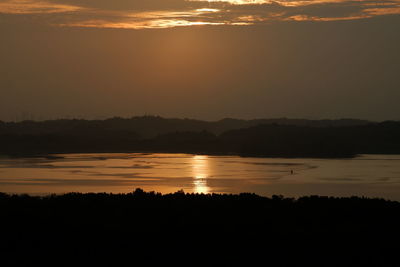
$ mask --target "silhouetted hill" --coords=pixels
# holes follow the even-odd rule
[[[102,133],[103,131],[124,132],[134,132],[144,138],[150,138],[162,134],[177,132],[200,131],[207,131],[218,135],[226,131],[235,129],[246,128],[262,124],[273,124],[318,127],[331,127],[348,126],[363,125],[371,123],[367,121],[350,119],[332,120],[318,120],[288,119],[284,118],[278,119],[260,119],[252,120],[224,119],[213,122],[189,119],[169,119],[156,116],[144,116],[140,117],[135,117],[127,119],[121,118],[114,118],[103,120],[76,120],[78,119],[68,120],[64,119],[38,122],[33,121],[11,122],[0,122],[0,134],[40,135],[45,134],[89,134],[95,132]]]
[[[57,126],[45,127],[46,123],[27,122],[4,127],[0,136],[0,154],[20,155],[56,153],[95,152],[171,152],[217,154],[232,154],[246,156],[284,157],[351,157],[357,154],[400,154],[400,122],[390,122],[359,124],[350,121],[317,123],[303,121],[303,123],[319,126],[281,124],[275,123],[263,124],[245,128],[229,130],[218,135],[213,132],[202,129],[199,125],[206,126],[207,122],[188,120],[172,120],[155,117],[130,119],[142,121],[143,129],[149,133],[148,129],[152,129],[152,137],[148,137],[138,134],[135,127],[126,128],[127,123],[125,119],[115,119],[103,121],[55,121],[47,123],[62,123],[58,132],[54,132]],[[220,122],[224,127],[229,128],[239,124],[233,120],[227,119]],[[157,132],[170,131],[173,124],[176,129],[195,128],[196,130],[179,130],[153,135]],[[148,125],[154,124],[159,126],[154,129]],[[43,125],[37,129],[32,125]],[[338,124],[346,124],[346,126],[334,126]],[[27,131],[22,129],[30,129],[34,132]],[[20,126],[21,132],[17,131]]]
[[[224,266],[238,265],[245,266],[398,266],[397,244],[400,233],[400,203],[380,199],[352,198],[340,198],[312,196],[295,199],[280,196],[264,197],[245,193],[238,195],[205,195],[178,193],[165,195],[144,192],[138,189],[131,194],[85,194],[73,193],[59,196],[53,195],[45,197],[15,196],[0,194],[0,228],[2,232],[0,246],[2,257],[2,266],[41,266],[45,263],[60,266],[83,265],[94,266],[98,265],[117,266],[181,265]]]
[[[244,155],[286,156],[293,157],[309,156],[318,157],[338,157],[357,154],[400,154],[400,122],[384,122],[382,123],[373,123],[365,125],[340,127],[318,127],[296,126],[272,124],[273,125],[260,125],[248,128],[228,131],[220,135],[219,138],[225,147],[230,147],[230,151],[237,151]]]

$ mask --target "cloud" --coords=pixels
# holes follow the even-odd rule
[[[59,18],[53,19],[50,24],[67,27],[105,28],[140,29],[208,25],[256,25],[282,21],[314,21],[319,22],[341,20],[351,20],[372,18],[377,16],[400,15],[400,0],[298,0],[176,0],[116,0],[112,1],[98,0],[50,0],[46,1],[28,0],[2,0],[0,4],[0,13],[11,14],[59,14]]]
[[[0,1],[0,13],[11,14],[42,14],[57,13],[74,12],[82,10],[82,8],[78,6],[66,4],[60,4],[49,2],[30,0],[10,0],[6,1]]]
[[[182,11],[169,11],[165,10],[157,11],[151,11],[135,12],[123,11],[119,12],[117,11],[107,12],[97,18],[87,20],[72,22],[68,22],[64,24],[60,24],[60,26],[87,27],[100,28],[110,28],[133,29],[160,28],[167,28],[183,26],[206,25],[218,25],[227,24],[224,22],[216,21],[211,14],[221,12],[218,9],[203,8],[199,9]]]

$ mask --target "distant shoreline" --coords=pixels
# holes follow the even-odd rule
[[[331,121],[327,122],[315,121],[277,120],[273,121],[257,120],[252,121],[226,120],[212,123],[199,121],[172,119],[166,119],[158,117],[144,117],[128,119],[113,119],[102,121],[94,121],[64,120],[40,122],[0,123],[0,154],[16,156],[73,153],[127,153],[131,152],[146,153],[178,153],[220,155],[235,155],[245,157],[318,158],[352,158],[360,154],[400,154],[400,122],[369,123],[356,121]]]
[[[34,158],[38,157],[53,158],[64,158],[58,155],[83,154],[147,154],[182,154],[195,155],[218,156],[233,156],[245,158],[273,158],[294,159],[298,158],[313,159],[311,158],[320,159],[351,159],[359,157],[363,154],[347,155],[330,157],[332,156],[324,156],[298,155],[294,156],[274,155],[255,155],[249,154],[227,153],[210,153],[204,152],[182,151],[125,151],[76,151],[60,152],[38,153],[18,153],[4,154],[0,153],[0,158]],[[400,155],[400,153],[395,153],[393,154],[387,154],[390,155]],[[375,155],[373,154],[365,154],[366,155]],[[381,154],[375,154],[378,155],[383,155]]]

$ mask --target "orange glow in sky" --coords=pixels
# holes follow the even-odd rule
[[[182,0],[169,8],[164,5],[157,5],[157,1],[147,9],[135,7],[139,1],[125,7],[123,2],[115,1],[115,7],[106,8],[104,4],[97,6],[95,2],[90,6],[81,6],[78,2],[67,0],[60,0],[55,3],[51,0],[44,1],[32,0],[0,0],[0,13],[19,15],[27,15],[32,14],[44,16],[50,14],[56,14],[48,23],[56,26],[71,27],[98,28],[145,29],[154,29],[188,26],[211,25],[255,25],[283,21],[314,21],[318,22],[331,21],[365,19],[379,16],[400,14],[400,0],[383,0],[379,1],[361,0],[354,1],[342,0],[230,0]]]

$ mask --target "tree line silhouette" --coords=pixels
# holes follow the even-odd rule
[[[235,195],[217,194],[187,194],[182,191],[164,195],[137,189],[129,194],[93,194],[71,193],[63,195],[36,196],[0,194],[0,227],[2,234],[0,245],[3,263],[11,262],[16,266],[41,264],[54,258],[66,265],[82,263],[82,260],[89,260],[87,264],[106,263],[114,265],[121,261],[126,265],[138,265],[140,258],[151,266],[158,257],[163,265],[230,265],[235,264],[285,266],[395,266],[398,262],[396,245],[390,241],[397,241],[400,234],[400,202],[356,197],[341,198],[317,196],[302,197],[297,199],[280,196],[264,197],[248,193]],[[189,264],[187,260],[195,260],[194,264]]]

